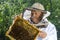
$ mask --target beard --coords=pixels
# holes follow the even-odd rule
[[[31,17],[30,19],[32,23],[33,21],[33,24],[37,24],[41,21],[43,16],[39,16],[38,18],[34,17]]]

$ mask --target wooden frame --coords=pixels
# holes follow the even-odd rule
[[[6,36],[9,37],[11,40],[19,40],[13,37],[12,37],[12,35],[10,35],[11,33],[10,32],[14,32],[12,31],[14,26],[13,25],[15,25],[16,22],[17,22],[18,19],[20,21],[19,23],[21,23],[19,25],[23,23],[23,26],[26,26],[25,29],[28,31],[28,34],[30,32],[30,34],[32,34],[33,35],[33,33],[36,33],[34,34],[34,39],[33,40],[35,40],[38,34],[41,31],[37,28],[34,25],[30,24],[28,21],[25,20],[21,16],[16,16],[16,18],[14,20],[11,26],[9,27],[9,30],[6,32]],[[33,29],[31,31],[29,29]],[[30,26],[28,27],[28,26]],[[30,27],[32,27],[30,28]],[[33,31],[35,31],[33,32]],[[28,26],[27,25],[28,25]],[[17,26],[18,27],[18,26]],[[23,28],[24,28],[24,27]],[[29,28],[29,29],[28,29]],[[20,33],[20,32],[19,33]],[[24,40],[24,39],[23,40]]]

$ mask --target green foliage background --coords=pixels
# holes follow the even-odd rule
[[[8,29],[12,22],[13,18],[12,17],[16,15],[21,13],[22,11],[23,13],[23,9],[26,7],[30,7],[33,3],[38,2],[44,5],[46,11],[47,10],[51,12],[51,16],[48,18],[50,22],[51,21],[54,25],[55,23],[55,25],[57,29],[57,31],[60,31],[60,1],[58,0],[0,0],[0,40],[8,40],[10,39],[6,37],[5,34],[5,33]]]

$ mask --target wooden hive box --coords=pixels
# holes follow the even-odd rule
[[[14,20],[12,24],[9,28],[7,32],[6,31],[6,36],[10,38],[12,40],[35,40],[39,32],[39,30],[33,25],[32,25],[27,21],[22,18],[23,17],[17,16]]]

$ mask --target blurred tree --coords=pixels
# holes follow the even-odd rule
[[[52,23],[56,25],[57,30],[60,30],[60,0],[0,0],[0,39],[3,40],[9,40],[7,39],[9,38],[5,37],[5,33],[8,29],[12,22],[13,18],[12,17],[16,15],[21,13],[22,11],[23,13],[23,9],[26,7],[30,7],[33,3],[38,2],[44,5],[45,9],[46,10],[51,12],[51,16],[48,18]]]

